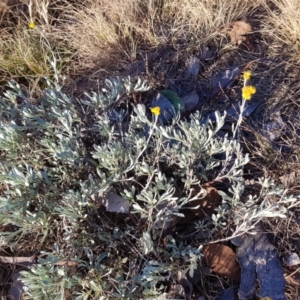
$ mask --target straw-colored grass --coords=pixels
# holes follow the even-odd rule
[[[170,0],[166,1],[154,0],[145,1],[139,0],[133,2],[129,0],[122,1],[122,6],[119,1],[97,0],[87,0],[66,12],[66,40],[76,51],[81,60],[89,62],[96,61],[106,65],[108,64],[117,65],[121,60],[130,61],[135,60],[139,51],[147,49],[152,50],[159,47],[165,46],[193,49],[199,48],[200,44],[223,38],[232,21],[246,17],[254,8],[258,7],[261,1],[252,1],[250,5],[241,0],[236,1],[232,0],[226,2],[222,1]]]
[[[270,31],[270,33],[277,43],[282,46],[284,52],[289,55],[291,59],[295,62],[299,62],[300,54],[300,18],[299,20],[300,2],[297,0],[272,0],[272,5],[271,7],[265,3],[265,7],[267,11],[267,15],[265,21],[266,26]]]

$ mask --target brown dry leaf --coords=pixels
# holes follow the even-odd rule
[[[296,176],[296,172],[294,171],[288,174],[284,174],[283,176],[279,177],[279,178],[283,185],[285,189],[293,187],[294,183],[295,185]]]
[[[252,28],[249,24],[242,21],[237,21],[232,23],[232,27],[229,33],[231,40],[231,42],[235,45],[241,46],[245,48],[249,51],[254,51],[255,49],[252,42],[252,37],[248,35],[251,31],[252,33]]]
[[[113,191],[111,191],[103,195],[100,194],[100,193],[92,195],[91,198],[95,201],[99,203],[101,205],[105,206],[107,211],[111,212],[122,213],[129,213],[130,202],[127,200],[121,197]]]
[[[188,204],[189,207],[192,208],[199,206],[198,208],[190,210],[196,217],[201,218],[205,216],[212,216],[212,214],[216,211],[214,211],[222,202],[222,198],[214,187],[208,186],[193,186],[194,191],[192,195],[193,197],[197,195],[197,194],[201,192],[201,188],[202,190],[203,188],[205,193],[203,197],[193,201],[190,201]]]
[[[229,30],[229,34],[231,38],[231,42],[238,45],[242,43],[244,41],[245,37],[245,35],[250,33],[251,32],[252,32],[252,26],[242,21],[236,21],[232,23],[232,27],[230,31]]]
[[[57,262],[53,265],[62,266],[74,267],[78,265],[78,262],[67,260],[63,260],[58,262]]]
[[[214,272],[219,275],[223,276],[236,281],[240,281],[241,275],[241,270],[239,265],[236,259],[236,255],[230,247],[220,244],[209,244],[211,245],[204,246],[203,250],[204,256],[206,260],[208,265],[212,270]]]

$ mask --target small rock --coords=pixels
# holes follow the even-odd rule
[[[294,253],[290,253],[292,254],[289,254],[284,257],[284,261],[287,266],[292,266],[300,264],[300,259],[298,255],[299,254]]]

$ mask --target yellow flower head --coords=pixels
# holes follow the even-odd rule
[[[155,106],[157,107],[153,107],[150,109],[153,114],[157,116],[159,116],[161,112],[161,110],[159,106]]]
[[[32,29],[34,29],[35,25],[35,24],[32,20],[29,24],[29,28]]]
[[[246,100],[250,100],[252,96],[252,95],[256,93],[256,88],[253,86],[244,86],[242,89],[242,97]]]
[[[249,80],[251,78],[252,74],[253,73],[249,70],[247,71],[245,71],[243,75],[243,76],[245,80]]]

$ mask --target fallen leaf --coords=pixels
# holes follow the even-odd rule
[[[11,286],[7,294],[7,299],[14,300],[18,300],[22,299],[23,294],[25,291],[24,287],[24,283],[21,280],[22,275],[18,272],[16,272],[12,277],[12,281]]]
[[[12,276],[12,281],[10,287],[6,296],[7,299],[14,300],[18,300],[22,299],[23,293],[25,292],[24,288],[24,284],[21,280],[22,276],[17,270]],[[37,256],[35,255],[34,255],[30,257],[6,257],[0,256],[0,261],[4,263],[8,263],[16,265],[29,267],[29,266],[33,265],[36,261]]]
[[[254,45],[253,47],[252,37],[248,34],[252,32],[252,28],[249,24],[242,21],[237,21],[232,23],[232,27],[229,33],[231,40],[232,44],[237,45],[241,47],[247,48],[245,49],[249,51],[254,51],[255,49]]]
[[[175,215],[170,215],[173,210],[178,206],[175,200],[171,200],[169,201],[164,203],[157,206],[156,209],[157,210],[156,213],[157,216],[162,215],[169,215],[171,216],[167,219],[162,220],[155,223],[155,227],[164,230],[174,226],[180,217],[179,217]]]
[[[183,286],[179,284],[176,284],[172,286],[170,291],[169,291],[167,295],[167,299],[185,299],[185,292]]]
[[[211,238],[212,235],[210,230],[202,230],[196,234],[195,237],[196,240],[206,240],[210,238]]]
[[[212,89],[209,97],[211,97],[226,88],[230,88],[233,84],[233,83],[239,75],[243,70],[243,68],[239,67],[232,67],[218,74],[212,78]]]
[[[129,213],[130,202],[128,200],[121,197],[113,191],[111,191],[103,195],[100,194],[100,193],[92,195],[91,198],[95,201],[99,203],[101,205],[105,206],[107,211],[111,212],[122,213]]]
[[[233,288],[229,288],[227,289],[220,295],[219,300],[234,300],[234,292]]]
[[[256,233],[254,234],[245,234],[240,238],[242,239],[241,244],[237,249],[237,258],[240,264],[242,272],[241,280],[238,294],[240,298],[246,300],[251,299],[254,297],[256,289],[256,276],[259,282],[260,288],[258,295],[260,298],[269,297],[273,300],[285,300],[286,298],[284,293],[285,287],[285,282],[283,274],[283,269],[277,254],[276,248],[270,243],[262,227],[258,224],[255,229]]]
[[[55,263],[54,264],[54,265],[61,266],[63,266],[74,267],[78,265],[78,262],[69,260],[61,260],[63,261],[59,261]]]
[[[184,273],[185,272],[179,271],[177,273],[178,283],[184,288],[185,296],[186,299],[190,299],[191,296],[193,292],[193,286],[190,281],[189,281]]]
[[[200,70],[200,62],[198,58],[194,56],[192,56],[188,61],[187,65],[188,65],[186,72],[186,78],[192,78],[197,76]]]
[[[240,44],[243,40],[244,35],[248,34],[248,33],[252,32],[252,28],[249,24],[242,21],[236,21],[231,24],[232,28],[229,32],[229,34],[231,38],[231,42],[234,44]]]
[[[200,55],[201,59],[206,60],[207,60],[211,59],[214,55],[215,50],[214,52],[212,49],[211,51],[209,47],[204,47],[201,49],[201,53]]]
[[[182,100],[184,104],[187,111],[191,111],[191,110],[195,109],[199,102],[199,98],[198,94],[196,90],[194,90],[189,94],[187,95],[182,97]]]
[[[290,188],[295,184],[296,174],[294,170],[293,172],[292,172],[288,174],[284,174],[283,176],[279,177],[279,178],[282,183],[285,189],[286,188]]]
[[[185,110],[184,104],[182,100],[176,92],[169,90],[163,90],[159,92],[170,101],[173,105],[176,110],[184,112]]]
[[[215,210],[222,202],[222,198],[218,192],[216,188],[209,186],[193,186],[194,192],[193,190],[192,196],[195,197],[198,193],[199,195],[199,199],[188,202],[187,206],[191,208],[191,213],[195,215],[197,218],[201,218],[205,216],[209,216],[211,217],[213,213],[214,215]]]
[[[208,271],[203,269],[206,267],[202,267],[201,270],[195,269],[193,275],[194,276],[190,276],[189,271],[186,275],[187,278],[190,283],[194,286],[198,284],[205,272],[206,272]],[[210,270],[209,271],[210,273]]]
[[[236,259],[236,255],[231,248],[225,245],[219,244],[210,244],[203,247],[203,253],[206,260],[207,264],[212,270],[212,271],[221,276],[223,276],[236,281],[239,281],[241,277],[241,270],[239,265]]]
[[[285,265],[290,266],[292,266],[300,264],[300,259],[297,253],[293,253],[286,255],[284,258]]]
[[[258,103],[251,102],[251,103],[246,102],[242,115],[243,117],[247,117],[250,116],[257,107],[258,105]],[[238,118],[238,117],[240,113],[240,108],[239,104],[236,104],[227,110],[227,116],[229,116],[233,118]]]
[[[281,129],[282,131],[283,127],[279,122],[275,121],[270,121],[270,122],[263,124],[262,132],[265,137],[271,142],[275,141],[278,138],[282,135]]]

